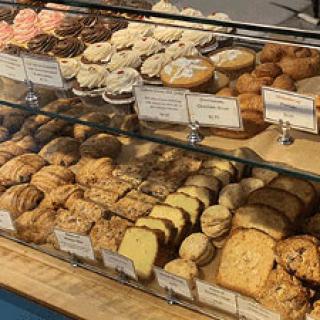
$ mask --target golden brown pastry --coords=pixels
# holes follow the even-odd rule
[[[92,136],[82,143],[80,147],[80,151],[81,157],[88,158],[94,158],[109,157],[114,159],[118,156],[121,151],[122,144],[117,138],[111,135],[102,133]]]
[[[5,210],[8,210],[12,214],[12,218],[15,219],[19,216],[24,212],[33,209],[38,206],[38,205],[43,198],[43,193],[38,189],[34,186],[30,184],[20,184],[22,185],[17,185],[10,188],[5,191],[0,197],[0,207]]]
[[[83,198],[84,194],[84,190],[79,185],[75,184],[68,184],[66,185],[62,185],[51,191],[48,197],[48,204],[50,200],[50,202],[51,206],[56,208],[59,207],[63,206],[68,207],[68,201],[72,201],[75,199],[79,199]]]
[[[296,86],[294,81],[290,76],[286,74],[282,74],[275,79],[272,85],[273,88],[290,91],[296,91]]]
[[[265,63],[258,65],[252,73],[252,75],[253,75],[260,78],[261,77],[268,77],[275,78],[281,74],[282,72],[281,68],[276,64],[271,62],[267,63]]]
[[[12,109],[6,114],[5,114],[3,119],[2,126],[8,129],[10,133],[13,133],[19,130],[23,123],[26,116],[26,112],[16,109]]]
[[[43,168],[31,177],[31,184],[35,185],[38,189],[45,193],[49,193],[54,190],[58,187],[62,185],[72,184],[74,181],[74,174],[69,169],[62,166],[56,165],[50,165]]]
[[[61,137],[53,140],[43,147],[39,153],[39,154],[51,164],[66,166],[69,166],[76,163],[80,159],[80,154],[79,150],[80,144],[76,139],[69,137]]]
[[[75,124],[74,127],[74,137],[79,140],[83,141],[89,137],[96,134],[100,132],[101,130],[82,124]],[[80,120],[95,123],[108,125],[110,121],[110,119],[108,115],[104,113],[100,112],[93,112],[80,117]]]
[[[235,97],[236,95],[236,93],[234,89],[228,87],[224,87],[226,88],[223,88],[216,93],[216,96],[229,97]]]
[[[2,126],[0,126],[0,142],[6,141],[9,137],[9,130],[6,128]]]
[[[36,141],[40,144],[45,144],[49,142],[51,140],[57,137],[62,135],[63,132],[65,127],[69,125],[66,121],[59,119],[54,119],[40,126],[35,133],[34,137]]]
[[[106,179],[106,177],[111,176],[114,168],[112,159],[110,158],[101,158],[99,159],[91,159],[78,169],[76,176],[76,179],[79,184],[86,185],[91,185],[101,180]]]
[[[261,96],[257,94],[253,94],[247,93],[245,94],[241,94],[238,96],[238,100],[239,102],[241,111],[252,111],[259,112],[263,113],[263,101]]]
[[[272,62],[276,63],[280,61],[284,53],[283,48],[283,46],[278,44],[269,43],[265,45],[260,55],[260,59],[261,63]]]
[[[0,184],[4,186],[9,186],[17,184],[29,182],[31,178],[31,176],[45,166],[46,162],[42,157],[36,154],[32,154],[24,154],[14,158],[10,160],[6,163],[0,168]]]
[[[273,83],[273,79],[270,77],[261,77],[259,78],[253,75],[246,73],[239,77],[236,83],[236,88],[239,93],[251,93],[260,94],[261,92],[262,87],[271,85]]]
[[[26,152],[26,150],[17,145],[15,142],[10,141],[6,141],[6,142],[0,144],[0,166],[7,162],[9,160],[16,156],[20,155]]]
[[[312,50],[308,48],[303,47],[291,46],[282,46],[282,49],[284,53],[284,56],[287,56],[295,58],[301,58],[310,57],[312,54]]]

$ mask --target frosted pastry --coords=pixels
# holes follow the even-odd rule
[[[171,63],[171,58],[167,55],[163,53],[158,53],[160,54],[155,54],[148,58],[144,61],[141,67],[141,71],[142,77],[146,80],[152,81],[153,80],[159,80],[160,78],[160,73],[163,67],[169,63],[170,61]]]
[[[152,6],[152,10],[155,11],[170,13],[179,13],[179,9],[168,1],[164,0],[161,0],[156,3],[156,4]]]
[[[30,40],[29,40],[27,44],[27,49],[28,47],[29,51],[35,54],[45,55],[49,54],[51,50],[52,50],[58,41],[58,39],[54,36],[42,33],[37,35]]]
[[[160,42],[155,39],[151,37],[142,37],[142,38],[135,42],[132,49],[133,50],[139,53],[140,56],[149,56],[158,52],[162,50],[163,47]]]
[[[132,47],[135,42],[137,39],[135,35],[131,33],[124,29],[125,30],[121,30],[114,32],[111,38],[111,44],[113,45],[119,50]]]
[[[187,31],[184,31],[180,41],[185,42],[189,42],[193,43],[196,47],[203,49],[209,45],[215,43],[215,38],[213,34],[209,32],[203,31],[189,30],[185,30]]]
[[[80,64],[78,60],[74,58],[62,58],[58,60],[59,62],[60,70],[63,77],[68,80],[73,78],[76,76],[80,69]]]
[[[118,52],[117,52],[113,54],[110,62],[108,63],[107,68],[111,71],[118,70],[116,69],[129,67],[132,68],[139,68],[142,62],[140,57],[140,53],[136,51],[126,50]]]
[[[8,22],[2,21],[0,23],[0,46],[2,46],[9,42],[13,37],[13,30],[12,26],[7,23]]]
[[[151,24],[141,23],[136,22],[132,22],[130,23],[129,24],[127,30],[136,36],[141,36],[145,37],[152,36],[154,32],[155,28],[155,26]]]
[[[166,48],[165,52],[170,58],[175,59],[180,58],[178,57],[193,56],[198,56],[201,54],[200,53],[192,42],[186,42],[180,41],[173,44]]]
[[[42,30],[46,32],[50,32],[52,31],[60,25],[63,20],[65,16],[65,13],[58,11],[41,10],[41,11],[38,15],[38,27]]]
[[[82,62],[87,63],[105,63],[109,62],[112,56],[116,51],[115,49],[110,43],[106,42],[101,42],[93,44],[92,44],[87,47],[83,53],[83,55]]]
[[[173,27],[157,26],[154,31],[154,38],[163,43],[170,43],[178,40],[181,38],[183,31],[182,29],[177,28]]]
[[[232,31],[232,28],[228,27],[220,26],[210,24],[207,24],[203,25],[204,30],[205,29],[208,29],[213,31],[229,33]],[[230,19],[230,18],[227,14],[223,13],[214,13],[207,16],[208,19],[211,19],[225,21],[229,21]]]

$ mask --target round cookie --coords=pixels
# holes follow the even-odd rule
[[[210,238],[216,238],[221,236],[227,233],[231,228],[232,215],[228,208],[220,205],[215,205],[206,209],[203,213],[200,219],[202,232]]]
[[[164,266],[164,270],[175,275],[176,275],[189,281],[191,281],[198,276],[199,272],[196,264],[192,261],[178,258],[178,259],[173,260],[168,263]]]
[[[180,247],[179,254],[182,259],[194,261],[197,265],[202,266],[208,264],[213,258],[215,253],[215,249],[210,240],[205,234],[201,233],[193,233],[185,239],[182,243]]]

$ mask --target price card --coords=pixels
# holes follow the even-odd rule
[[[196,285],[198,297],[199,301],[203,303],[214,307],[227,312],[236,316],[237,312],[237,302],[236,300],[237,294],[233,292],[217,286],[205,282],[198,279],[196,279]]]
[[[7,210],[0,209],[0,229],[10,230],[15,231],[15,226],[10,212],[6,211]]]
[[[210,127],[218,127],[233,130],[243,130],[243,126],[242,121],[239,104],[237,98],[225,97],[220,97],[212,95],[204,94],[193,93],[189,93],[186,95],[190,118],[191,122],[198,122],[201,126]]]
[[[92,260],[95,260],[94,252],[92,246],[90,237],[74,233],[64,231],[59,229],[55,229],[54,232],[59,244],[61,251],[65,251],[80,257]]]
[[[0,53],[0,75],[14,80],[21,81],[25,81],[26,77],[26,75],[22,58],[8,54],[2,53]]]
[[[291,126],[296,129],[313,133],[318,133],[318,129],[317,120],[315,99],[311,97],[272,88],[263,88],[264,112],[265,121],[278,124],[281,119],[284,123],[289,122]]]
[[[170,273],[167,272],[160,268],[154,267],[154,270],[159,286],[166,289],[167,290],[171,290],[172,292],[185,297],[191,300],[193,300],[193,296],[188,282],[187,280]]]
[[[23,58],[26,72],[27,76],[27,79],[31,81],[35,84],[41,85],[63,89],[64,87],[64,83],[63,79],[61,75],[60,68],[59,64],[57,60],[53,58],[48,58],[28,56],[24,55]]]
[[[318,320],[316,319],[309,314],[306,314],[305,320]]]
[[[143,120],[164,122],[168,122],[185,124],[189,123],[189,118],[185,96],[187,91],[185,90],[174,89],[152,86],[136,86],[134,90],[137,103],[138,115],[139,119]]]
[[[267,309],[260,304],[251,299],[238,295],[237,297],[238,307],[239,319],[244,320],[281,320],[280,314],[278,314],[268,309]]]
[[[109,250],[103,249],[102,252],[103,261],[105,266],[112,269],[123,273],[129,277],[135,280],[138,280],[132,260],[124,256],[118,254]]]

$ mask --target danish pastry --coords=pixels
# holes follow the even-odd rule
[[[101,133],[96,135],[92,136],[82,143],[80,147],[80,151],[81,157],[95,158],[108,157],[115,159],[121,151],[122,144],[116,137],[103,133]]]
[[[80,144],[76,139],[69,137],[61,137],[53,140],[43,147],[39,153],[39,154],[51,164],[66,166],[69,166],[76,163],[80,159],[80,154],[79,150]]]
[[[27,211],[32,210],[40,203],[44,196],[42,192],[34,186],[30,184],[23,184],[19,185],[13,186],[5,191],[0,197],[0,209],[8,210],[11,214],[13,219],[15,219],[20,216],[23,212]]]
[[[273,81],[274,80],[270,77],[257,77],[254,75],[250,75],[252,74],[245,73],[239,77],[236,83],[236,88],[239,93],[249,93],[260,94],[263,86],[268,86],[272,85]]]
[[[290,76],[286,74],[282,74],[275,79],[272,85],[273,88],[290,91],[296,91],[296,86],[294,81]]]
[[[69,169],[62,166],[56,165],[50,165],[43,168],[31,177],[31,184],[35,185],[38,189],[45,193],[49,193],[53,190],[62,185],[72,184],[74,181],[74,174]]]

